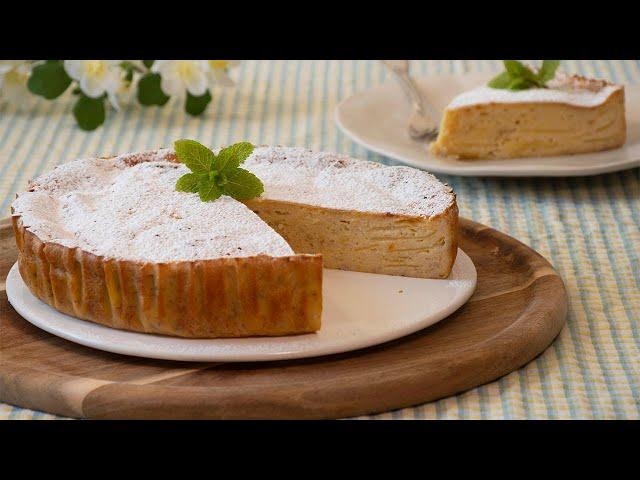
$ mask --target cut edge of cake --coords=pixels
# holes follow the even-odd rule
[[[421,278],[448,278],[456,258],[458,247],[458,207],[455,201],[442,213],[428,217],[386,213],[364,212],[346,209],[331,209],[296,203],[257,198],[244,202],[257,214],[285,239],[296,253],[321,252],[325,268]]]

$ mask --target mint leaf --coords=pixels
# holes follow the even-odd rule
[[[512,80],[510,73],[506,71],[501,73],[488,82],[488,86],[492,88],[499,89],[506,89],[509,85]]]
[[[531,87],[531,82],[530,82],[526,79],[522,77],[518,78],[516,78],[512,79],[508,86],[508,89],[513,90],[522,90],[527,89]]]
[[[209,180],[207,179],[202,182],[199,187],[199,196],[202,201],[211,201],[215,200],[221,196],[222,192],[214,180]]]
[[[538,78],[543,84],[553,79],[555,76],[556,71],[559,66],[560,62],[559,60],[543,60],[542,65],[538,73]]]
[[[504,60],[503,62],[507,71],[513,79],[522,78],[535,85],[539,84],[538,76],[532,70],[522,63],[516,60]]]
[[[185,104],[185,111],[191,115],[196,116],[202,114],[212,99],[212,98],[208,89],[202,96],[194,96],[187,92],[187,96]]]
[[[238,167],[253,151],[253,145],[248,142],[240,142],[221,150],[218,156],[205,146],[194,140],[182,139],[174,142],[174,146],[178,160],[186,165],[193,172],[184,175],[177,180],[175,187],[177,191],[197,193],[202,201],[212,201],[225,194],[239,200],[249,199],[258,196],[264,191],[264,187],[260,179],[250,172]]]
[[[236,199],[241,200],[256,197],[263,193],[264,189],[264,186],[260,179],[252,173],[242,168],[237,168],[226,175],[227,182],[222,186],[224,193]]]
[[[163,92],[160,86],[161,78],[160,74],[154,73],[149,73],[140,78],[137,88],[137,98],[140,103],[141,104],[146,106],[155,105],[161,106],[167,103],[170,97]]]
[[[545,83],[554,77],[559,64],[559,60],[544,60],[542,66],[537,73],[519,61],[515,60],[502,60],[506,70],[501,73],[488,82],[488,86],[499,89],[522,90],[532,88],[545,88]]]
[[[47,61],[46,63],[36,66],[32,71],[27,84],[29,90],[35,94],[50,100],[58,97],[68,88],[72,80],[67,74],[61,61]]]
[[[95,129],[99,126],[104,123],[105,117],[104,96],[96,99],[89,97],[82,93],[73,107],[73,114],[80,128],[84,130],[90,131]]]
[[[542,87],[543,85],[539,80],[537,75],[534,71],[529,68],[525,66],[524,67],[522,78],[523,78],[528,81],[527,82],[533,86],[537,86]]]
[[[202,176],[193,173],[189,173],[182,176],[177,180],[176,185],[176,189],[177,191],[194,193],[198,192],[200,183]]]
[[[215,156],[210,149],[196,141],[192,140],[183,139],[174,142],[174,147],[179,161],[183,163],[193,172],[197,174],[204,174],[210,171],[214,161]]]
[[[253,151],[254,147],[250,142],[239,142],[221,150],[216,157],[214,165],[216,170],[226,173],[228,171],[235,169],[249,157]]]
[[[516,60],[503,60],[503,63],[507,72],[514,78],[525,76],[527,68],[520,62]]]

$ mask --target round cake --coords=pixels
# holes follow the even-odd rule
[[[22,278],[35,295],[61,312],[116,328],[187,337],[230,337],[307,333],[319,330],[322,307],[322,267],[332,268],[442,279],[449,274],[457,249],[457,208],[453,191],[430,174],[406,167],[389,167],[334,154],[284,147],[258,147],[243,165],[265,183],[263,196],[242,202],[226,196],[203,203],[196,194],[175,191],[176,180],[189,171],[169,149],[103,158],[79,160],[64,164],[31,182],[12,204],[12,216],[19,253],[18,262]]]

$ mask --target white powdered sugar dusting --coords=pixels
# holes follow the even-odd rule
[[[595,107],[601,105],[614,93],[623,87],[611,84],[605,81],[589,79],[583,77],[560,74],[546,85],[550,88],[537,88],[522,90],[495,89],[487,86],[481,86],[461,94],[454,98],[446,109],[456,109],[480,104],[497,103],[560,103],[580,107]]]
[[[15,215],[21,215],[24,226],[42,240],[81,249],[103,257],[148,262],[165,262],[265,255],[277,257],[295,255],[287,242],[242,203],[225,195],[212,202],[202,202],[197,194],[174,191],[176,180],[190,170],[176,162],[174,150],[164,149],[147,152],[126,154],[112,158],[78,160],[61,165],[30,183],[28,191],[19,195],[12,205]],[[427,217],[441,214],[456,201],[451,189],[426,172],[408,167],[390,167],[337,154],[318,152],[296,147],[257,147],[242,166],[257,175],[265,185],[264,198],[337,209]]]
[[[264,198],[344,210],[428,217],[441,214],[456,200],[452,190],[429,173],[409,167],[397,166],[385,166],[377,163],[355,159],[344,155],[314,151],[297,147],[258,147],[243,165],[261,179],[265,185]]]
[[[155,159],[166,158],[166,154],[154,152],[146,156],[125,155],[109,160],[98,159],[73,161],[32,182],[32,191],[21,194],[13,203],[14,213],[20,215],[25,226],[42,240],[82,249],[101,256],[139,261],[159,262],[253,256],[262,254],[272,256],[288,256],[294,254],[287,243],[245,205],[225,195],[214,202],[202,202],[196,194],[175,191],[175,181],[189,170],[183,165]]]

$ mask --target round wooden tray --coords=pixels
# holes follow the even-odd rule
[[[11,404],[71,417],[108,418],[339,418],[381,412],[431,401],[460,392],[496,379],[524,365],[543,351],[561,330],[566,318],[567,298],[562,280],[549,263],[533,250],[509,236],[477,223],[461,219],[461,247],[474,261],[478,274],[478,288],[468,303],[448,318],[425,330],[389,343],[350,353],[303,360],[256,363],[212,363],[198,364],[136,358],[90,349],[51,335],[33,326],[18,315],[7,301],[3,280],[16,259],[16,249],[10,222],[5,219],[0,224],[0,400]]]

